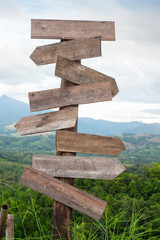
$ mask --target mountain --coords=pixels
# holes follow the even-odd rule
[[[148,124],[142,123],[140,124],[134,128],[129,130],[126,130],[122,133],[127,133],[139,135],[143,134],[147,134],[160,135],[160,124],[156,123],[152,124]]]
[[[156,123],[152,124],[147,124],[140,122],[114,122],[102,120],[97,120],[89,118],[79,118],[78,121],[78,131],[84,133],[96,134],[101,135],[119,135],[123,133],[128,134],[151,134],[160,135],[160,124]],[[9,97],[5,95],[3,95],[0,99],[0,134],[4,134],[4,133],[8,134],[14,131],[15,132],[16,131],[9,127],[6,128],[7,125],[13,124],[18,121],[21,117],[32,115],[36,113],[31,113],[28,104],[15,99]],[[38,111],[37,115],[38,114],[43,113]]]
[[[102,120],[97,120],[89,118],[80,118],[78,121],[78,126],[79,126],[78,130],[83,133],[89,133],[102,135],[106,136],[107,135],[114,135],[129,134],[142,135],[151,134],[156,135],[160,135],[160,124],[156,123],[151,124],[147,124],[140,122],[114,122]]]
[[[130,129],[134,129],[139,127],[138,126],[142,124],[141,122],[114,122],[103,120],[97,120],[90,118],[79,118],[78,121],[78,130],[83,133],[89,133],[103,135],[119,135],[123,133],[125,131],[130,131]]]
[[[3,97],[0,97],[0,132],[3,132],[5,127],[6,126],[15,122],[20,118],[30,113],[29,110],[29,106],[28,104],[15,99],[9,97],[5,95],[1,96]]]

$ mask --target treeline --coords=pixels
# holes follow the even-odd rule
[[[74,211],[74,217],[73,230],[75,239],[98,239],[96,240],[107,239],[105,234],[108,234],[108,239],[159,239],[160,235],[160,166],[157,162],[150,166],[139,166],[141,174],[123,173],[113,181],[101,180],[77,179],[76,180],[75,186],[108,202],[108,206],[104,215],[99,223],[76,211]],[[0,204],[6,203],[10,206],[9,213],[15,215],[15,237],[21,239],[35,239],[39,237],[39,239],[51,239],[51,235],[52,215],[52,208],[53,200],[32,190],[17,184],[26,164],[20,164],[7,161],[0,158]],[[133,231],[133,237],[129,238],[130,231]],[[125,230],[126,238],[122,238]],[[113,238],[113,234],[118,237]]]

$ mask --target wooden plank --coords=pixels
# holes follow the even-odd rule
[[[66,41],[58,43],[41,46],[37,47],[33,52],[30,57],[36,65],[43,65],[55,63],[58,55],[65,57],[66,57],[71,60],[76,60],[90,58],[97,57],[101,56],[101,38],[99,37],[92,37],[94,38],[78,39],[70,41]]]
[[[37,155],[33,155],[32,167],[44,173],[53,177],[81,178],[100,179],[114,180],[120,173],[122,173],[125,169],[125,168],[123,164],[116,158],[98,157],[81,157],[65,156]]]
[[[7,220],[6,236],[6,240],[14,240],[14,215],[10,214],[9,213]]]
[[[112,98],[113,97],[119,92],[119,91],[116,83],[114,78],[110,77],[92,69],[78,63],[70,60],[66,58],[59,56],[57,58],[56,66],[55,75],[59,77],[64,78],[67,80],[77,84],[86,84],[100,82],[109,81],[111,85]]]
[[[115,39],[115,23],[112,21],[90,21],[68,20],[54,20],[32,19],[31,22],[31,38],[37,39],[67,39],[86,38],[90,37],[101,36],[102,40],[109,41],[114,41]]]
[[[93,218],[100,219],[102,215],[107,203],[106,202],[95,197],[76,188],[57,179],[48,176],[32,168],[27,166],[24,171],[21,177],[20,182],[22,184],[36,191],[56,200],[63,203],[64,204],[89,216]]]
[[[76,106],[72,106],[72,107],[69,106],[62,110],[48,113],[31,116],[21,118],[16,124],[15,126],[17,130],[18,132],[19,130],[20,135],[26,135],[38,133],[49,132],[60,129],[70,128],[75,126],[76,124],[78,112],[78,110]]]
[[[46,110],[48,109],[67,106],[81,104],[85,104],[98,102],[107,101],[111,101],[112,99],[110,84],[110,82],[101,82],[99,83],[95,83],[83,85],[80,85],[69,87],[62,89],[61,88],[34,92],[30,92],[29,95],[30,108],[31,112],[36,111]]]
[[[124,149],[125,151],[125,147],[123,143],[120,138],[110,137],[101,136],[88,134],[77,133],[61,130],[60,130],[56,132],[56,151],[69,152],[88,153],[93,154],[112,155],[116,156],[120,154]]]

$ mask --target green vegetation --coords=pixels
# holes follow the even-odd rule
[[[126,163],[130,163],[129,164],[133,163],[142,164],[147,163],[156,162],[160,163],[160,153],[159,155],[160,149],[160,136],[149,135],[147,136],[124,135],[122,138],[123,141],[129,144],[129,149],[126,150],[121,154],[119,159]]]
[[[145,137],[123,136],[122,139],[132,145],[135,149],[129,149],[125,152],[121,154],[120,158],[127,166],[127,171],[118,176],[114,181],[82,179],[76,179],[75,186],[100,198],[108,202],[106,210],[101,220],[96,221],[74,210],[73,235],[75,240],[82,240],[93,239],[97,240],[144,239],[160,239],[160,168],[158,152],[159,146],[157,137],[153,136]],[[31,165],[31,159],[33,154],[55,154],[54,143],[54,135],[42,136],[37,136],[33,137],[17,138],[2,136],[0,138],[1,143],[0,152],[0,205],[4,203],[9,204],[9,213],[15,215],[15,233],[16,239],[51,239],[52,211],[53,200],[30,189],[18,184],[19,179],[26,164]],[[144,157],[138,161],[142,152],[148,161],[146,162]],[[130,159],[131,150],[135,157]],[[144,151],[149,148],[149,151]],[[153,153],[153,160],[151,157]]]

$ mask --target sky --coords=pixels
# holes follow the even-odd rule
[[[120,92],[109,102],[81,105],[79,108],[79,117],[87,117],[119,122],[140,121],[147,123],[160,123],[160,13],[160,0],[65,0],[0,0],[0,26],[1,32],[0,43],[0,96],[5,95],[28,103],[28,92],[57,88],[60,88],[60,78],[54,76],[55,68],[55,64],[46,65],[37,67],[29,57],[37,46],[58,42],[58,40],[31,39],[31,19],[53,19],[82,20],[115,21],[116,41],[102,41],[102,57],[82,60],[82,64],[115,78]]]

